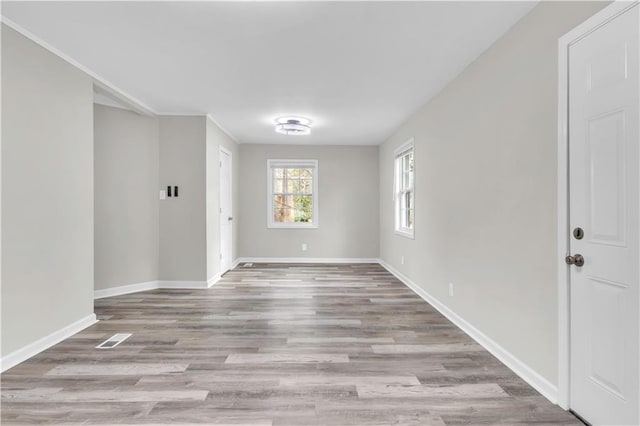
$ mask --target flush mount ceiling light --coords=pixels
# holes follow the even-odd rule
[[[276,119],[275,131],[287,135],[306,135],[310,134],[310,130],[311,120],[307,118],[302,117],[290,116],[285,117],[281,117]]]

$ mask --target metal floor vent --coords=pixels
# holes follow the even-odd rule
[[[103,349],[109,349],[113,348],[121,343],[132,335],[133,334],[120,333],[114,335],[96,347],[96,348]]]
[[[247,268],[249,267],[253,267],[253,263],[245,263],[244,262],[243,267]]]

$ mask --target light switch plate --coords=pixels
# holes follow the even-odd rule
[[[166,198],[166,190],[160,190],[159,192],[159,196],[160,200],[165,200]]]

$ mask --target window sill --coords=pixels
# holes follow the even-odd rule
[[[415,239],[414,234],[414,233],[412,230],[411,232],[402,230],[395,230],[395,234],[402,237],[413,240]]]

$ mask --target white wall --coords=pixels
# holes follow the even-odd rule
[[[95,221],[95,281],[94,286],[96,290],[158,280],[159,232],[158,168],[159,164],[158,120],[126,110],[96,104],[94,108],[94,165],[95,187],[94,195]]]
[[[557,38],[604,6],[595,2],[541,2],[538,6],[402,126],[380,149],[380,254],[383,259],[552,383],[557,383],[557,364],[556,211]],[[393,206],[390,195],[393,183],[393,150],[411,137],[415,137],[416,219],[414,241],[393,234]],[[454,283],[454,298],[448,295],[448,282]],[[405,256],[405,265],[400,264],[400,256]]]
[[[169,186],[179,186],[179,196],[160,201],[159,279],[173,281],[207,281],[206,186],[206,116],[160,116],[159,121],[159,189],[164,189]]]
[[[9,354],[68,325],[93,314],[93,100],[92,81],[87,75],[2,24],[2,290],[2,356]]]
[[[240,149],[240,187],[238,216],[240,229],[239,242],[239,257],[260,257],[361,258],[378,258],[378,215],[379,211],[378,196],[378,146],[310,146],[241,144]],[[268,229],[267,224],[267,159],[318,159],[319,193],[319,229]],[[303,253],[301,249],[301,243],[306,243],[309,249]]]

